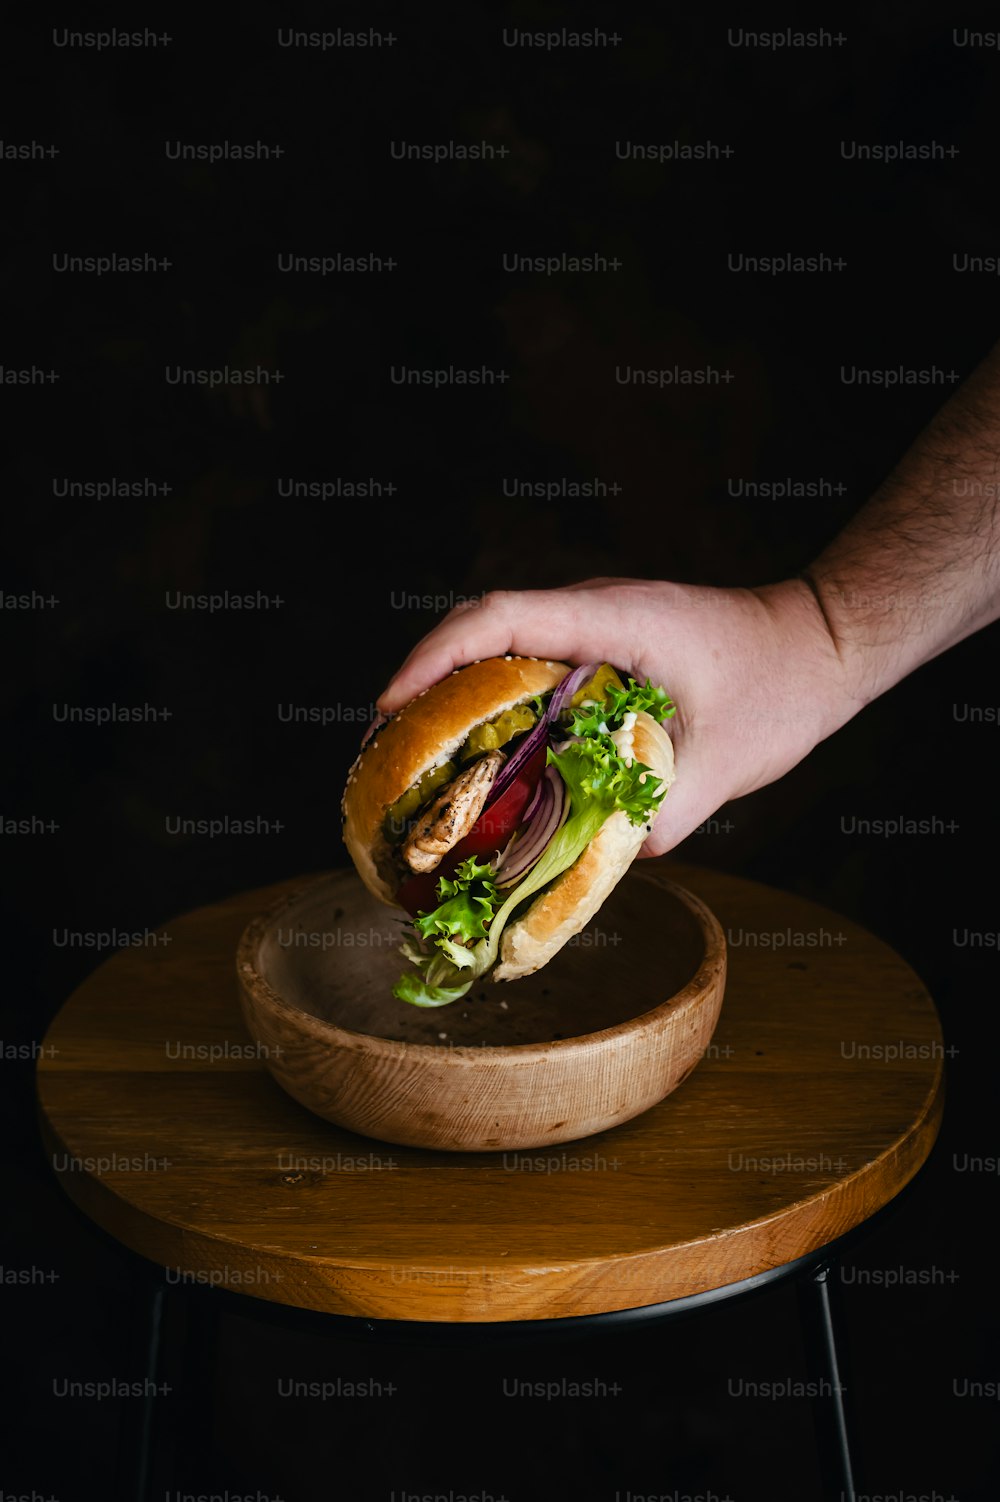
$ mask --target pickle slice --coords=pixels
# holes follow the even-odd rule
[[[430,769],[388,809],[384,822],[384,833],[390,842],[398,842],[406,832],[407,823],[436,790],[455,776],[458,769],[454,761],[448,760],[440,766]]]
[[[517,705],[501,714],[495,721],[481,724],[471,731],[460,752],[461,761],[466,762],[488,751],[501,748],[517,735],[532,728],[537,718],[533,710],[527,705]]]
[[[606,699],[608,687],[624,689],[624,684],[614,668],[608,663],[603,663],[591,679],[574,694],[570,702],[570,707],[578,709],[586,700],[592,700],[600,704]]]

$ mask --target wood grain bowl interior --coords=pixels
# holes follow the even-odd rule
[[[278,1084],[318,1115],[371,1137],[402,1144],[465,1151],[549,1145],[599,1132],[655,1104],[687,1076],[703,1055],[720,1012],[725,976],[725,940],[718,922],[699,900],[655,873],[633,868],[585,930],[539,973],[514,983],[476,985],[465,999],[438,1009],[417,1009],[392,997],[391,988],[406,963],[398,951],[405,917],[373,899],[352,870],[323,877],[251,922],[241,938],[237,959],[244,1018]]]

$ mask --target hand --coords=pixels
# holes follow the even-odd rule
[[[651,581],[596,579],[557,590],[495,591],[457,606],[416,646],[378,700],[378,709],[390,714],[456,668],[476,660],[508,654],[553,658],[572,664],[605,660],[639,680],[664,686],[677,705],[676,715],[665,723],[675,745],[676,779],[641,853],[658,856],[679,843],[724,804],[778,779],[856,712],[838,652],[812,590],[800,579],[752,590],[701,587]]]

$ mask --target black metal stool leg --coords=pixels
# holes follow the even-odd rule
[[[165,1288],[143,1269],[134,1273],[131,1295],[128,1305],[125,1347],[129,1368],[129,1381],[140,1374],[144,1382],[144,1395],[136,1402],[127,1398],[121,1400],[115,1497],[121,1502],[145,1502],[149,1492],[155,1438],[165,1295]]]
[[[177,1402],[174,1409],[175,1447],[182,1455],[182,1466],[175,1462],[175,1471],[187,1470],[193,1479],[210,1475],[214,1463],[212,1442],[215,1413],[215,1382],[218,1358],[220,1306],[217,1288],[196,1286],[170,1290],[178,1306],[178,1318],[171,1317],[171,1328],[176,1324],[182,1336],[176,1362]]]
[[[838,1350],[838,1296],[834,1283],[836,1263],[830,1260],[808,1274],[797,1285],[799,1308],[808,1371],[815,1395],[813,1409],[824,1489],[831,1502],[855,1502],[856,1494],[845,1393],[843,1352]]]

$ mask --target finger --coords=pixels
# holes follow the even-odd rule
[[[606,588],[612,586],[634,586],[636,582],[635,578],[611,577],[601,576],[557,587],[553,592],[558,593],[576,592],[580,590]]]
[[[600,658],[613,643],[613,610],[607,605],[573,599],[572,595],[559,590],[493,591],[479,599],[463,602],[416,645],[376,702],[383,713],[393,713],[454,669],[471,662],[509,653],[573,662]]]

